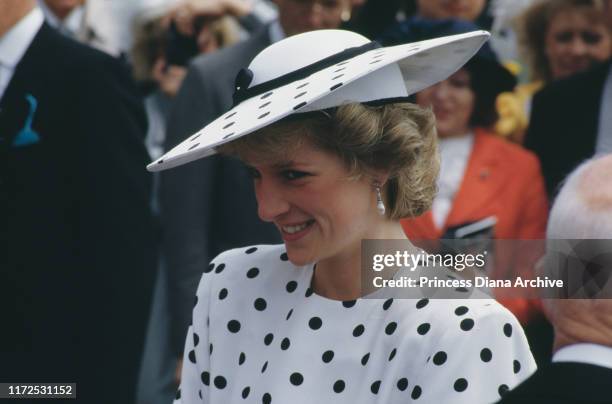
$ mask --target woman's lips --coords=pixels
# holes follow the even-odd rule
[[[281,235],[284,241],[295,241],[305,236],[311,229],[315,221],[311,219],[305,222],[289,225],[280,225],[278,226],[281,232]]]

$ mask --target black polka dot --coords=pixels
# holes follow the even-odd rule
[[[518,360],[514,360],[513,363],[513,370],[515,374],[519,373],[521,368],[521,365],[519,361]]]
[[[188,355],[189,361],[195,364],[196,362],[196,358],[195,351],[193,350],[191,350]]]
[[[194,299],[194,303],[193,306],[195,307],[197,305],[198,301],[198,296],[196,295]]]
[[[228,294],[228,290],[225,288],[224,288],[220,290],[218,297],[221,301],[222,300],[226,298]]]
[[[246,386],[248,387],[245,387],[242,391],[242,398],[245,399],[247,398],[250,392],[250,387]]]
[[[425,298],[423,299],[421,299],[417,302],[416,307],[417,309],[421,309],[425,307],[429,303],[429,299]]]
[[[266,301],[262,298],[257,298],[254,302],[254,306],[256,310],[261,311],[265,310],[267,306],[267,305]]]
[[[266,370],[268,365],[268,361],[266,361],[262,367],[261,371],[262,375]]]
[[[295,291],[298,285],[296,281],[289,281],[286,286],[286,288],[287,292],[291,293]]]
[[[468,292],[468,289],[464,287],[460,287],[455,289],[458,293],[459,292],[465,293]]]
[[[511,337],[512,333],[512,326],[510,323],[506,323],[503,328],[503,330],[504,334],[508,337]]]
[[[361,360],[361,364],[364,366],[366,365],[369,359],[370,355],[370,353],[368,353],[364,355]]]
[[[181,392],[180,388],[179,388],[176,393],[175,398],[177,400],[179,400],[181,397]]]
[[[235,320],[230,320],[227,325],[228,330],[233,333],[236,333],[240,331],[241,325],[239,321]]]
[[[480,353],[480,357],[483,362],[487,362],[491,361],[492,357],[492,353],[490,349],[486,348],[483,348]]]
[[[460,328],[464,331],[468,331],[472,329],[474,325],[474,320],[468,318],[461,321],[460,326]]]
[[[290,375],[290,381],[292,385],[298,386],[302,384],[304,379],[302,375],[298,372],[295,372]]]
[[[446,352],[442,351],[438,351],[433,357],[433,363],[438,366],[439,366],[445,363],[447,359],[447,355]]]
[[[272,398],[270,394],[269,393],[265,393],[262,397],[262,403],[265,404],[270,404],[272,402]]]
[[[209,354],[212,354],[213,350],[213,345],[211,342],[209,345]]]
[[[201,400],[202,398],[202,394],[201,390],[198,390],[198,395]]]
[[[291,316],[293,312],[293,308],[292,310],[291,308],[286,317],[286,321],[287,319],[288,321]]]
[[[430,330],[431,326],[429,323],[423,323],[417,327],[417,333],[420,335],[425,335]]]
[[[419,398],[421,396],[422,392],[422,391],[421,387],[417,385],[417,386],[414,387],[411,394],[411,398],[415,400]]]
[[[466,390],[468,386],[468,384],[467,380],[463,378],[460,378],[456,380],[454,384],[454,390],[458,392],[462,392]]]
[[[256,250],[257,252],[257,247],[252,247],[248,249],[244,252],[247,254],[251,254],[255,252]]]
[[[358,337],[362,335],[364,333],[365,329],[364,325],[360,324],[354,328],[353,333],[352,333],[354,337]]]
[[[271,344],[274,338],[274,337],[272,333],[268,333],[265,337],[264,340],[264,344],[268,346],[269,345]]]
[[[342,83],[338,83],[330,87],[330,91],[332,91],[342,86],[344,84]]]
[[[194,143],[196,144],[191,145],[188,150],[192,150],[199,146],[199,143]]]
[[[273,94],[273,92],[271,91],[269,92],[268,92],[260,97],[260,99],[264,99],[267,98]]]
[[[460,306],[455,309],[455,313],[457,316],[461,316],[466,314],[468,311],[469,310],[468,307],[464,306]]]
[[[499,396],[502,397],[509,391],[509,387],[507,385],[503,384],[499,386],[498,391]]]
[[[322,356],[322,360],[324,363],[328,363],[331,362],[334,356],[334,352],[332,350],[328,350],[324,352]]]
[[[259,269],[255,267],[250,269],[249,269],[247,273],[247,277],[250,279],[252,279],[258,276],[259,272]]]
[[[393,298],[386,300],[383,305],[383,310],[385,310],[385,311],[389,309],[393,302]]]
[[[246,356],[244,352],[241,352],[239,356],[239,362],[238,360],[239,365],[241,365],[245,362],[246,358]]]
[[[345,388],[345,382],[342,380],[338,380],[334,383],[333,388],[334,392],[337,393],[341,393]]]
[[[204,371],[203,373],[202,371],[201,377],[202,383],[207,386],[209,386],[210,380],[210,375],[208,371]]]
[[[258,119],[261,119],[269,115],[270,114],[269,110],[268,112],[266,112],[262,114],[259,117],[258,115]]]
[[[391,352],[389,356],[388,361],[390,361],[395,357],[397,350],[395,347]]]
[[[396,331],[397,327],[397,323],[395,322],[391,322],[386,326],[385,331],[385,332],[387,335],[391,335]]]
[[[226,387],[227,383],[226,379],[222,376],[216,376],[214,379],[214,385],[219,389],[223,389]]]
[[[317,317],[312,317],[309,321],[309,327],[314,330],[317,330],[321,328],[322,324],[322,322],[321,318]]]
[[[348,301],[343,301],[342,304],[345,308],[349,308],[353,307],[356,303],[356,300],[352,300]]]
[[[309,286],[306,290],[305,295],[305,297],[310,297],[313,293],[313,289],[310,287]]]
[[[402,378],[398,380],[397,384],[397,388],[401,391],[405,391],[408,386],[408,379],[406,378]]]
[[[225,266],[225,264],[221,263],[223,264],[220,264],[216,267],[215,272],[216,273],[220,273],[224,270]]]
[[[373,394],[377,394],[380,388],[381,381],[379,380],[371,384],[371,391]]]
[[[296,110],[301,108],[305,106],[306,104],[307,106],[307,102],[302,102],[298,104],[293,107],[293,110]]]
[[[199,343],[199,335],[196,333],[194,333],[193,336],[194,347],[196,347]]]
[[[283,261],[288,261],[288,256],[286,252],[285,252],[280,255],[280,260]]]
[[[284,338],[281,343],[281,349],[283,350],[287,350],[290,346],[290,342],[289,338]]]

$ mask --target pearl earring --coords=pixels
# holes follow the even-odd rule
[[[380,183],[375,181],[374,186],[376,191],[377,205],[377,209],[380,215],[384,217],[386,209],[382,199]]]

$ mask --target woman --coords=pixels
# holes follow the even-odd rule
[[[528,123],[532,96],[544,86],[552,81],[562,79],[586,70],[609,59],[612,55],[612,31],[607,21],[602,0],[538,0],[516,19],[517,31],[521,52],[528,68],[530,82],[517,87],[514,93],[504,94],[501,102],[506,105],[499,108],[508,109],[518,105],[517,112],[509,114],[508,118],[497,127],[500,134],[518,143],[522,143]]]
[[[409,238],[426,240],[456,238],[459,229],[466,229],[468,225],[488,220],[493,225],[489,232],[491,237],[498,239],[524,240],[545,238],[545,232],[548,208],[543,179],[537,158],[530,152],[495,135],[490,127],[497,119],[494,101],[500,92],[512,90],[514,79],[497,61],[494,52],[485,46],[465,66],[445,80],[417,93],[416,100],[419,105],[432,108],[435,115],[441,153],[441,171],[438,180],[438,192],[433,201],[432,209],[418,217],[402,219],[402,224]],[[510,244],[504,244],[502,249],[497,252],[495,264],[490,275],[495,278],[510,279],[518,276],[529,278],[534,277],[532,265],[516,263]],[[535,326],[543,323],[540,300],[521,298],[503,298],[499,299],[525,325]],[[412,32],[419,33],[418,39],[436,35],[463,32],[469,27],[466,22],[449,24],[428,25],[428,29],[413,28]],[[537,354],[545,357],[550,354],[550,348],[544,342]]]
[[[236,107],[149,166],[150,170],[169,168],[212,153],[211,148],[240,157],[252,171],[260,218],[274,223],[283,237],[284,245],[247,247],[228,251],[215,258],[202,277],[186,344],[182,381],[176,400],[183,403],[270,402],[310,403],[315,402],[387,403],[403,401],[465,403],[492,402],[534,370],[534,363],[521,330],[513,316],[491,300],[383,300],[363,298],[360,279],[361,239],[405,239],[398,217],[421,214],[429,205],[435,188],[437,165],[433,117],[428,111],[397,101],[422,86],[433,83],[461,65],[482,44],[483,34],[475,33],[432,42],[376,50],[363,36],[345,31],[315,31],[288,38],[263,50],[237,78]]]
[[[605,17],[603,0],[540,0],[528,9],[518,19],[520,42],[529,65],[533,81],[545,84],[551,81],[567,77],[590,68],[595,64],[605,61],[612,56],[612,33]]]

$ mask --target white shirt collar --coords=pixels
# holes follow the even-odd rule
[[[608,368],[612,369],[612,347],[588,343],[579,343],[566,346],[560,349],[553,354],[552,362],[575,362],[589,364]]]
[[[77,34],[81,27],[84,16],[84,7],[82,6],[75,7],[67,16],[64,20],[60,20],[45,3],[44,0],[39,0],[38,2],[39,6],[43,12],[45,20],[53,27],[61,31],[65,31],[75,35]]]
[[[269,34],[271,42],[271,43],[275,43],[285,38],[287,36],[286,35],[278,19],[274,21],[269,25]]]
[[[40,9],[34,8],[16,24],[0,38],[0,65],[11,69],[15,68],[29,47],[34,38],[40,29],[44,21],[43,13]]]

